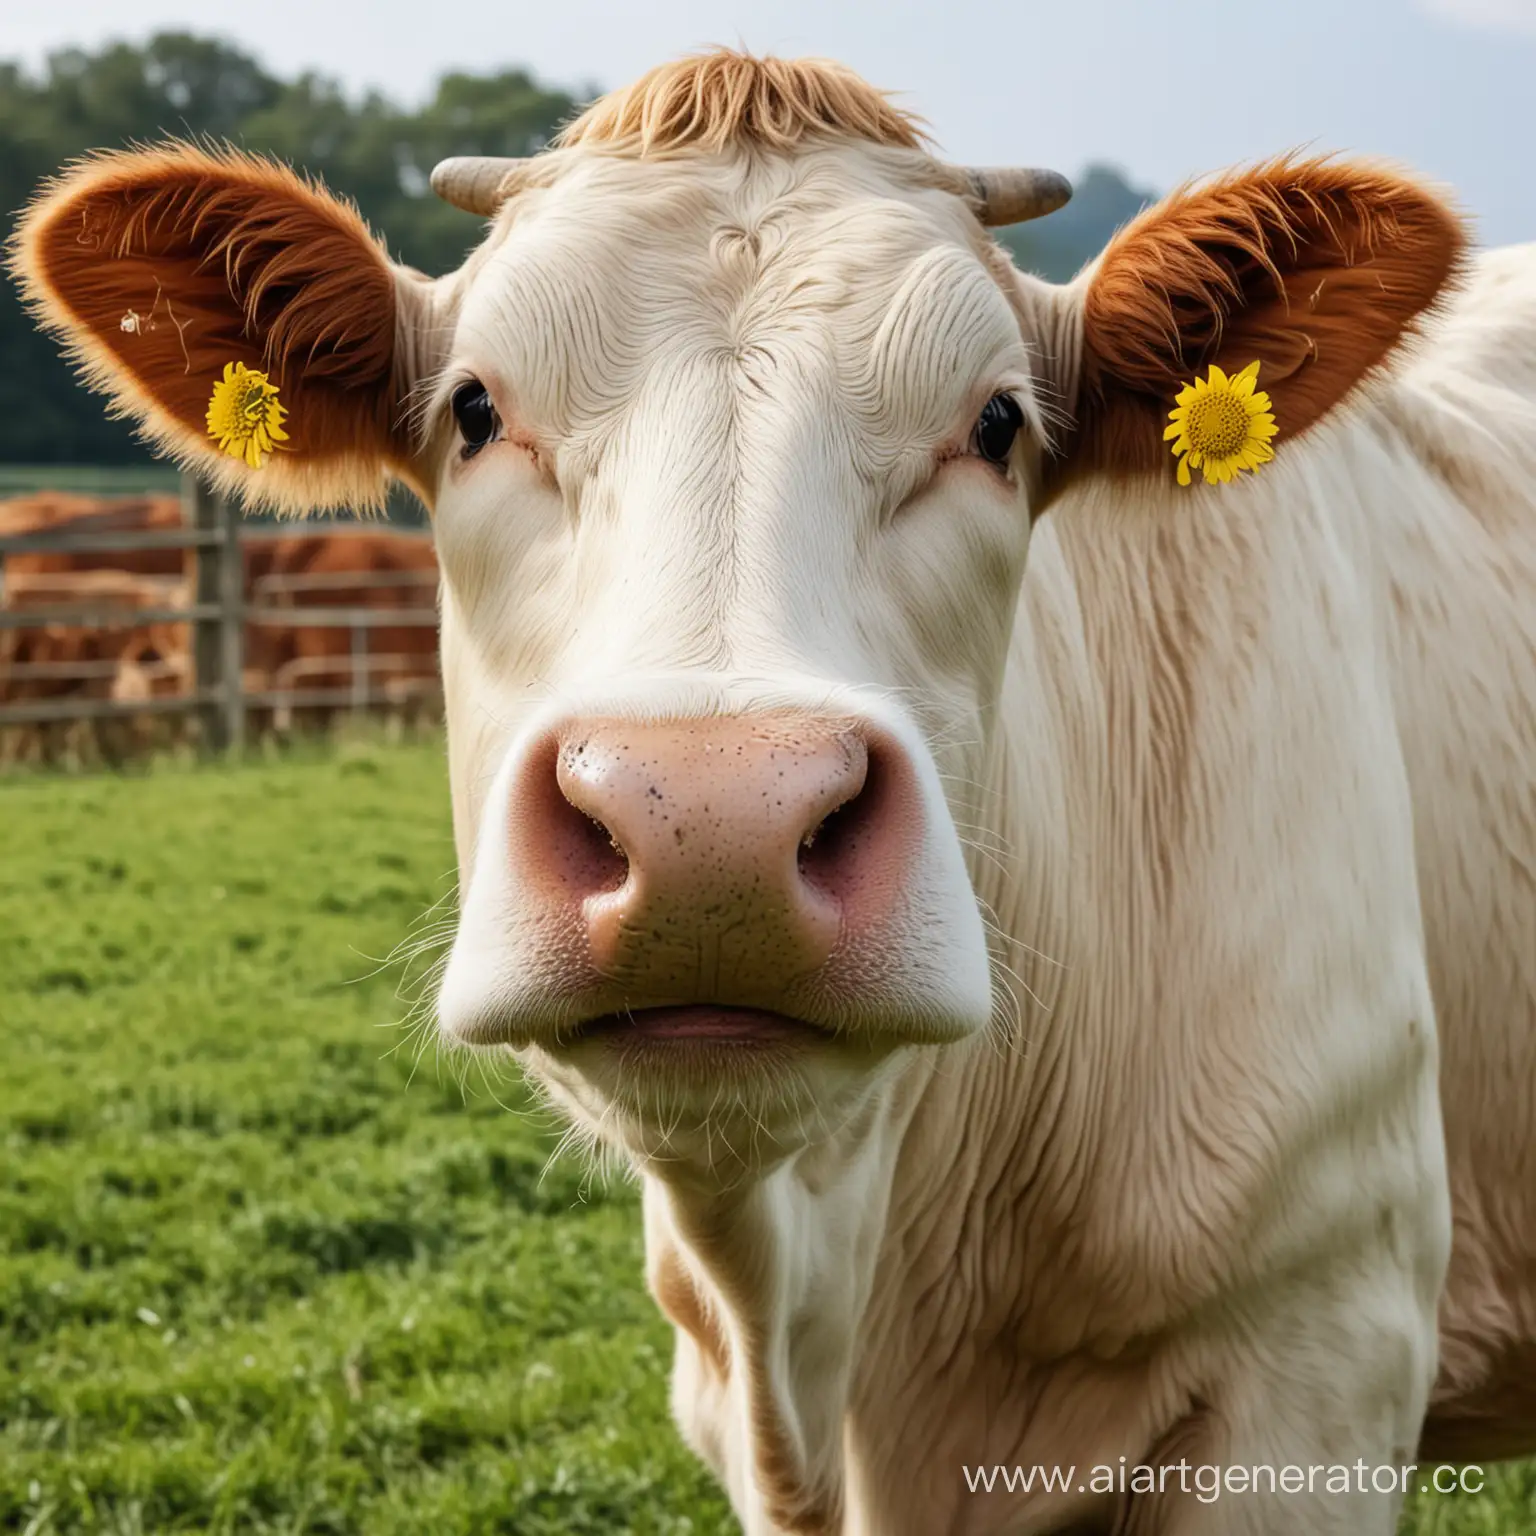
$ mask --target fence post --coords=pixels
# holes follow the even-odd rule
[[[189,472],[183,476],[182,495],[185,518],[199,531],[218,533],[218,542],[197,547],[194,603],[218,609],[214,617],[194,620],[194,686],[210,694],[199,707],[204,746],[213,753],[239,748],[243,741],[245,714],[242,690],[243,648],[243,560],[239,535],[240,521],[237,504]]]
[[[371,688],[371,675],[369,671],[369,621],[366,609],[362,610],[359,617],[354,617],[350,625],[351,711],[355,714],[364,713],[368,706]]]

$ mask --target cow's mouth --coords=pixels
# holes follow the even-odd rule
[[[831,1039],[831,1033],[818,1025],[774,1011],[710,1004],[656,1007],[607,1014],[582,1023],[568,1038],[569,1042],[599,1041],[621,1050],[643,1050],[686,1045],[758,1048],[803,1046]]]

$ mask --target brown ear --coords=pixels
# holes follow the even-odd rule
[[[408,473],[411,445],[396,421],[402,383],[395,368],[401,292],[408,295],[414,275],[396,270],[356,212],[280,165],[239,153],[174,145],[91,157],[41,189],[14,236],[10,262],[40,323],[60,338],[90,384],[111,396],[117,409],[139,419],[147,435],[184,462],[194,462],[251,499],[295,509],[346,502],[377,503],[389,471]],[[214,385],[231,361],[264,371],[278,387],[288,439],[258,471],[220,451],[207,434],[206,415]]]
[[[1113,240],[1091,275],[1084,300],[1076,437],[1068,450],[1072,469],[1173,473],[1173,461],[1161,436],[1179,389],[1214,362],[1231,374],[1258,359],[1259,387],[1269,392],[1278,426],[1275,449],[1319,420],[1386,359],[1457,271],[1467,241],[1457,214],[1436,194],[1391,171],[1345,162],[1285,159],[1172,195],[1140,216]]]

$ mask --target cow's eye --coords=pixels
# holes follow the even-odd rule
[[[999,467],[1006,466],[1018,433],[1023,425],[1023,417],[1019,405],[1012,395],[999,393],[990,399],[979,416],[973,435],[974,450],[978,456]]]
[[[498,414],[484,385],[476,380],[465,383],[454,392],[452,399],[452,411],[463,440],[465,458],[471,457],[495,438],[500,426]]]

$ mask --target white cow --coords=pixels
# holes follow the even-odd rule
[[[1286,160],[1180,192],[1136,220],[1074,284],[1055,288],[1015,272],[982,227],[1046,210],[1063,195],[1047,174],[963,173],[935,162],[886,100],[840,68],[715,54],[668,67],[598,105],[534,162],[450,163],[438,185],[493,221],[463,270],[435,282],[391,265],[351,210],[269,163],[177,146],[93,159],[41,193],[14,259],[42,319],[154,439],[252,497],[291,507],[370,494],[404,474],[434,506],[462,914],[439,1005],[449,1039],[512,1048],[584,1128],[627,1154],[643,1179],[650,1285],[678,1331],[673,1404],[684,1434],[723,1478],[747,1533],[1387,1533],[1422,1453],[1490,1457],[1536,1446],[1536,795],[1536,253],[1465,256],[1463,227],[1438,193],[1388,169]],[[1180,486],[1162,429],[1184,383],[1258,360],[1279,426],[1274,462],[1234,484]],[[219,454],[204,419],[226,363],[265,371],[288,411],[271,456],[247,429],[273,398],[252,384]]]

